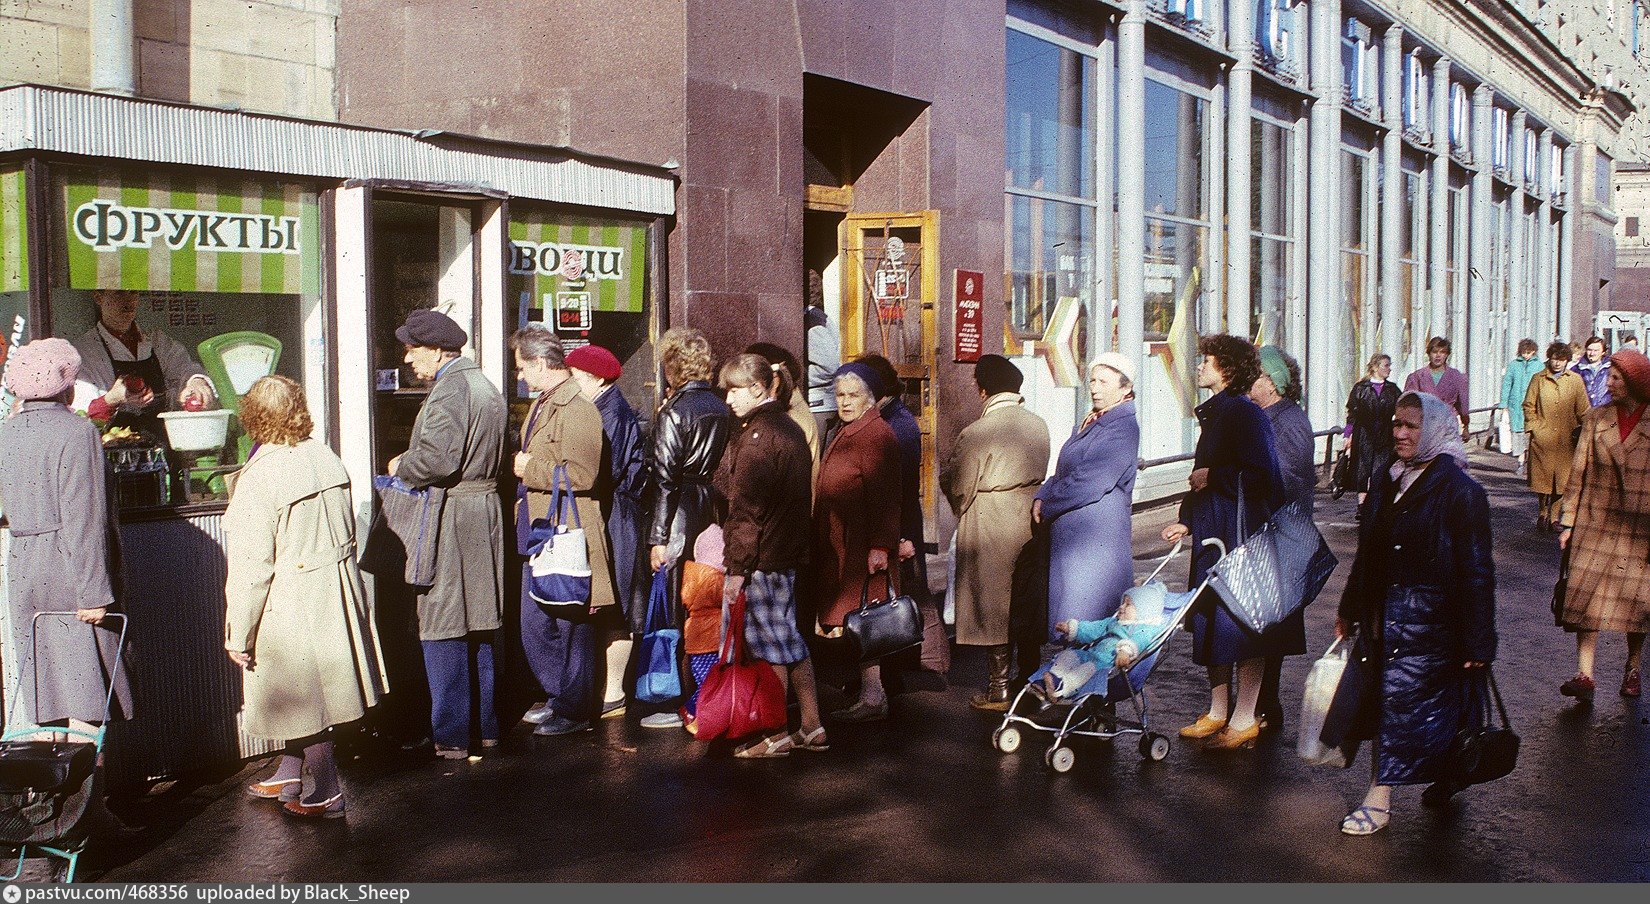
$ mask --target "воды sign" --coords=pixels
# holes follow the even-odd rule
[[[954,277],[954,362],[959,363],[977,362],[982,354],[983,332],[983,294],[984,274],[976,271],[956,270]]]

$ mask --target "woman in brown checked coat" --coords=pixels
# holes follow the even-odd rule
[[[1614,403],[1593,408],[1583,421],[1568,486],[1560,507],[1560,547],[1567,550],[1570,569],[1559,622],[1577,636],[1578,674],[1561,685],[1561,693],[1588,703],[1595,696],[1594,659],[1598,631],[1625,631],[1629,651],[1620,695],[1634,698],[1640,694],[1640,659],[1645,633],[1650,630],[1650,422],[1642,419],[1650,402],[1650,359],[1639,353],[1624,349],[1613,356],[1607,385]]]

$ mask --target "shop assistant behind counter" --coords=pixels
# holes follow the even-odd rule
[[[217,397],[211,383],[183,345],[157,330],[146,333],[136,325],[139,292],[100,289],[92,294],[100,313],[96,324],[73,343],[82,356],[81,379],[73,406],[95,418],[109,420],[111,425],[159,431],[158,413],[176,407],[189,407],[192,397],[199,408],[217,408]]]

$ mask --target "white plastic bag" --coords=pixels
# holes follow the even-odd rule
[[[1513,444],[1510,413],[1506,407],[1498,410],[1497,421],[1497,433],[1498,451],[1504,454],[1512,455],[1516,454]]]
[[[1342,766],[1345,762],[1343,753],[1337,748],[1328,747],[1321,742],[1320,737],[1329,710],[1348,660],[1348,650],[1343,640],[1337,639],[1323,656],[1314,663],[1305,681],[1297,745],[1297,752],[1301,758],[1312,764]]]

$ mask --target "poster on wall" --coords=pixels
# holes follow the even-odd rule
[[[319,214],[316,194],[301,185],[253,182],[237,178],[106,173],[73,173],[64,182],[69,288],[297,295],[319,293]]]
[[[958,269],[954,275],[954,363],[978,362],[982,354],[983,332],[983,295],[984,273]]]

